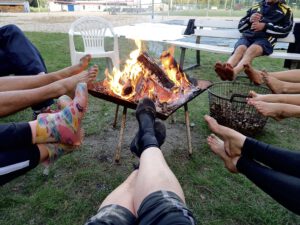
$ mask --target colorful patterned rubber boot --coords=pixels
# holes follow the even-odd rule
[[[81,121],[87,109],[88,100],[88,96],[87,87],[86,83],[79,83],[76,88],[75,97],[73,101],[61,111],[57,113],[49,114],[40,114],[37,119],[36,136],[36,143],[45,143],[56,142],[61,144],[74,145],[80,145],[83,138],[83,133],[80,127]]]

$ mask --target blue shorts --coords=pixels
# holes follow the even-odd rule
[[[175,193],[167,191],[158,191],[153,193],[152,193],[144,199],[137,213],[139,218],[137,218],[127,209],[118,205],[109,205],[104,207],[100,209],[96,215],[91,218],[85,225],[195,225],[195,221],[191,212],[185,205],[181,199]]]
[[[254,44],[256,44],[262,47],[263,51],[263,55],[269,55],[273,53],[274,42],[273,45],[265,38],[251,38],[241,37],[236,43],[234,47],[234,51],[238,46],[242,45],[246,46],[247,48],[251,45]]]

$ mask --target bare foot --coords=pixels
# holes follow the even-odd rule
[[[77,84],[80,83],[84,82],[85,83],[89,83],[95,80],[97,76],[98,72],[98,67],[97,65],[93,65],[88,71],[84,71],[78,74],[67,78],[59,81],[57,81],[63,83],[64,86],[67,90],[65,94],[69,95],[71,97],[75,96],[74,95],[74,91]]]
[[[257,85],[263,84],[263,77],[261,71],[255,69],[249,64],[245,64],[244,67],[244,71],[247,75],[251,81],[253,81],[254,84]]]
[[[271,90],[274,94],[280,94],[284,92],[284,82],[279,80],[276,78],[269,75],[267,74],[269,73],[263,72],[262,71],[263,75],[263,79],[266,84]]]
[[[225,151],[230,157],[239,156],[241,155],[241,149],[243,145],[246,138],[245,136],[238,132],[234,130],[224,126],[218,124],[218,122],[213,118],[205,114],[204,118],[208,125],[211,131],[219,136],[224,142]]]
[[[251,90],[248,95],[249,97],[247,99],[247,103],[250,105],[252,105],[252,102],[257,101],[261,101],[268,102],[273,103],[271,102],[275,103],[277,102],[278,104],[278,100],[274,97],[277,95],[271,94],[257,94],[255,91]]]
[[[238,172],[236,166],[237,160],[238,162],[239,157],[230,158],[227,154],[224,147],[224,142],[214,134],[211,134],[211,135],[207,137],[207,142],[211,150],[223,160],[226,168],[231,172],[233,173],[237,173]]]
[[[224,65],[219,61],[215,64],[215,71],[220,78],[221,80],[225,80],[227,79],[226,77]]]
[[[251,90],[250,90],[248,95],[247,102],[252,101],[258,101],[264,98],[262,97],[265,95],[257,94],[255,91]]]
[[[254,106],[257,110],[260,113],[265,116],[274,118],[274,119],[278,121],[282,119],[284,119],[284,117],[282,114],[282,105],[277,103],[270,103],[262,101],[251,101],[247,104]]]
[[[89,63],[91,59],[91,55],[86,55],[81,58],[79,63],[75,65],[68,67],[58,71],[47,74],[52,76],[56,79],[54,80],[58,80],[66,78],[77,74],[84,71],[88,66]]]
[[[229,80],[231,81],[234,80],[235,76],[233,68],[231,64],[227,63],[225,65],[225,75],[228,81]]]

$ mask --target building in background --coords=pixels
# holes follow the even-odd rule
[[[0,0],[0,12],[30,12],[29,2],[24,0]]]

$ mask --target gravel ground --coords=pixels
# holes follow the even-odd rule
[[[151,19],[151,15],[109,15],[108,13],[94,12],[49,12],[45,13],[0,13],[0,26],[8,24],[14,24],[20,27],[24,31],[33,31],[50,32],[54,32],[67,33],[71,23],[80,17],[88,15],[91,16],[100,16],[106,19],[112,23],[114,27],[119,26],[128,25],[137,23],[148,22],[152,21],[157,22],[164,20],[172,19],[176,19],[176,17],[155,16],[154,20]],[[184,16],[179,18],[184,19]]]

